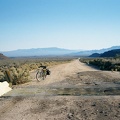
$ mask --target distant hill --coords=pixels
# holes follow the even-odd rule
[[[98,50],[87,50],[74,53],[70,54],[73,56],[89,56],[93,54],[95,54],[93,55],[95,58],[95,55],[97,55],[96,57],[98,57],[99,55],[98,54],[104,53],[104,52],[116,49],[120,49],[120,46],[112,46],[112,47]]]
[[[111,50],[103,53],[103,54],[100,55],[100,57],[113,57],[120,56],[120,49],[114,49],[116,50]]]
[[[100,54],[96,53],[94,53],[88,57],[113,57],[120,56],[120,49],[114,49],[116,50],[111,50]]]
[[[8,59],[8,57],[4,56],[1,52],[0,54],[0,60]]]
[[[34,49],[36,48],[28,49],[21,49],[12,51],[2,52],[3,54],[9,57],[20,57],[35,56],[57,56],[64,55],[72,53],[77,52],[76,50],[71,50],[59,48],[53,47],[49,48],[38,48]]]
[[[100,57],[101,54],[97,53],[93,53],[93,54],[88,57]]]

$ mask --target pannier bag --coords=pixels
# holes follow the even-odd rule
[[[51,71],[47,69],[47,75],[50,75]]]

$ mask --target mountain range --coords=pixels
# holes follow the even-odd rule
[[[10,51],[2,52],[0,52],[6,56],[11,57],[21,57],[36,56],[59,56],[68,54],[76,52],[79,52],[76,50],[71,50],[59,48],[53,47],[49,48],[39,48],[25,49],[21,49]]]
[[[96,50],[88,50],[77,52],[70,55],[77,56],[89,56],[93,54],[101,54],[108,51],[118,49],[120,49],[120,46],[111,46],[113,47],[107,48]]]
[[[120,49],[112,49],[114,50],[110,50],[100,54],[99,53],[95,53],[89,56],[90,57],[120,57]]]
[[[94,53],[98,53],[100,54],[110,50],[119,49],[120,49],[120,46],[111,46],[113,47],[97,50],[83,50],[85,51],[79,50],[72,50],[59,48],[55,47],[47,48],[38,48],[26,49],[22,49],[10,51],[0,52],[3,54],[8,57],[23,57],[34,56],[38,57],[36,56],[89,56],[93,54]]]

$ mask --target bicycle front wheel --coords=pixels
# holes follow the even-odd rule
[[[37,81],[41,81],[43,79],[42,72],[40,72],[38,71],[36,75],[36,77]]]

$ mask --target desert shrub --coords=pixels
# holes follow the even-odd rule
[[[0,82],[3,82],[5,80],[5,76],[3,72],[0,71]]]
[[[116,71],[120,71],[120,59],[118,58],[95,58],[91,59],[83,59],[79,61],[89,64],[88,63],[91,65],[97,66],[99,69],[104,70],[109,70]]]
[[[39,67],[34,63],[33,62],[30,66],[30,68],[31,70],[36,69]]]
[[[39,69],[37,68],[42,65],[46,65],[47,67],[59,64],[65,63],[71,61],[72,59],[56,58],[42,58],[38,59],[40,58],[33,59],[29,58],[31,59],[26,58],[28,59],[23,59],[19,58],[21,59],[15,58],[17,59],[11,59],[3,61],[0,61],[0,81],[5,81],[8,79],[5,77],[5,73],[4,73],[7,69],[10,73],[10,75],[12,79],[12,81],[11,81],[13,85],[22,84],[26,82],[29,82],[30,80],[30,74],[29,74],[31,70]]]
[[[14,85],[18,84],[22,84],[29,81],[29,70],[28,70],[25,68],[19,67],[21,68],[15,68],[13,69],[12,67],[12,71],[10,68],[11,71],[10,71],[12,78],[12,84]]]

